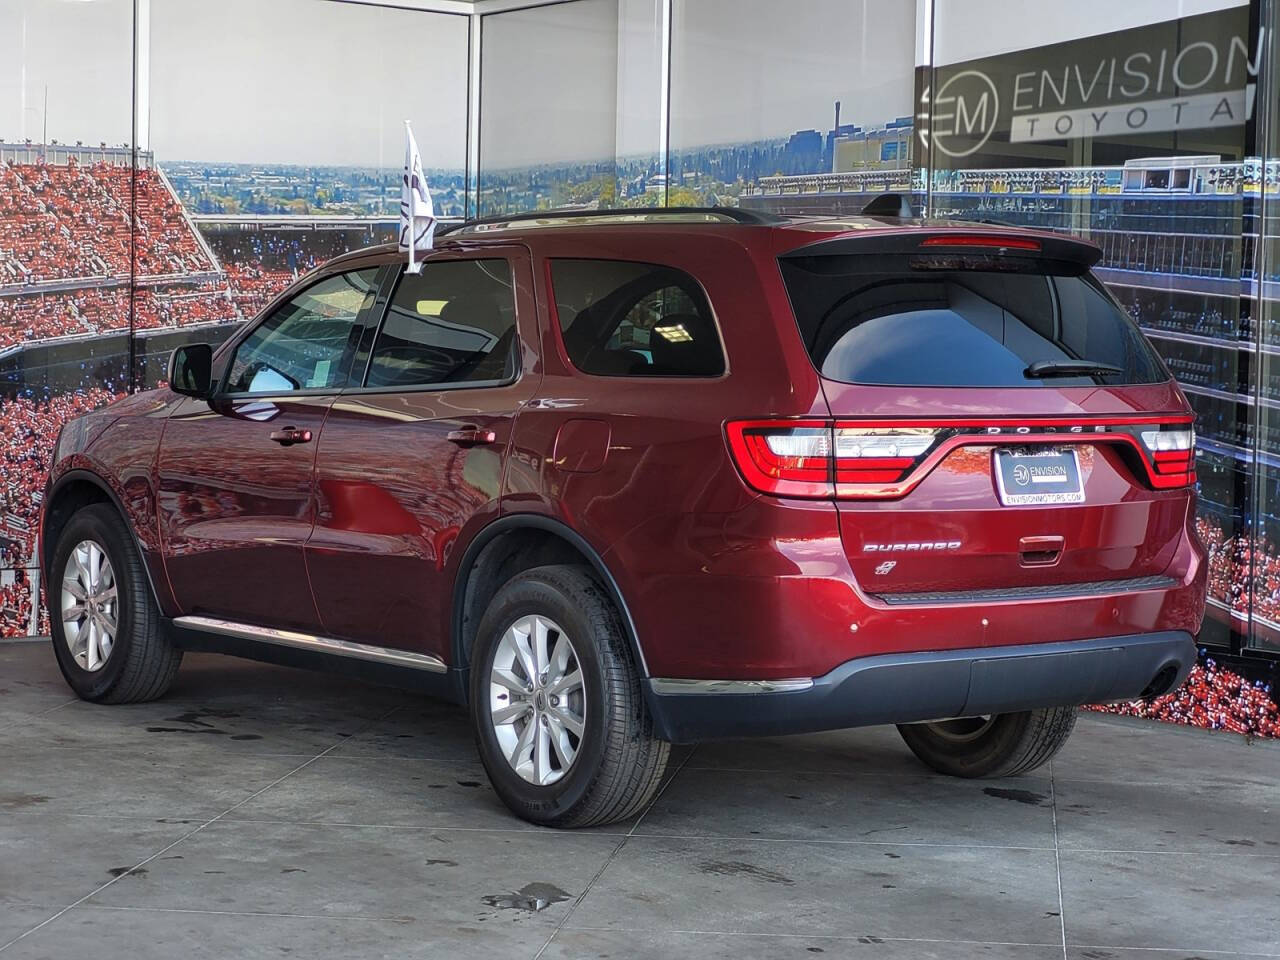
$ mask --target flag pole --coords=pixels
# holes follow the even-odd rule
[[[407,118],[404,122],[406,134],[405,145],[405,177],[408,182],[410,193],[409,223],[408,234],[408,273],[414,274],[414,233],[415,219],[414,186],[412,182],[413,174],[413,165],[411,145],[412,137],[410,122]]]

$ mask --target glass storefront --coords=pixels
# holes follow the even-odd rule
[[[734,205],[780,213],[855,214],[873,197],[892,191],[928,216],[996,221],[1083,234],[1103,250],[1098,272],[1179,377],[1199,417],[1200,531],[1212,552],[1206,646],[1238,653],[1280,652],[1280,244],[1280,173],[1273,0],[1109,3],[1087,0],[1062,8],[984,0],[798,0],[568,0],[494,12],[430,11],[431,0],[381,4],[304,1],[103,0],[70,8],[58,0],[14,0],[0,9],[0,410],[5,428],[0,523],[0,594],[4,633],[36,631],[33,530],[48,447],[67,416],[163,379],[166,356],[181,341],[221,341],[309,268],[337,254],[395,236],[405,119],[412,120],[439,215],[447,218],[569,208]]]

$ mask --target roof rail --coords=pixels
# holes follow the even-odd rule
[[[895,192],[880,194],[865,205],[862,209],[861,213],[866,216],[911,218],[913,215],[909,201],[905,195]]]
[[[472,227],[550,219],[603,218],[654,215],[681,214],[716,216],[736,223],[754,225],[770,225],[785,222],[787,218],[765,212],[732,207],[671,206],[602,209],[533,211],[484,217],[446,225],[442,224],[437,230],[437,235],[445,235]]]

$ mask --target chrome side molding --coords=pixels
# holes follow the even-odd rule
[[[658,694],[731,694],[735,695],[752,694],[799,692],[813,688],[813,680],[809,678],[781,679],[777,680],[709,680],[670,678],[652,678],[650,682],[651,689]]]
[[[172,621],[177,626],[198,631],[316,652],[411,668],[436,673],[445,673],[448,665],[435,656],[292,631],[239,623],[216,618],[197,616],[181,616]]]

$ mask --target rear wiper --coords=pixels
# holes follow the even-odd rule
[[[1039,378],[1065,376],[1109,374],[1118,374],[1123,372],[1122,368],[1109,364],[1086,360],[1040,360],[1032,363],[1025,369],[1024,375],[1029,378]]]

